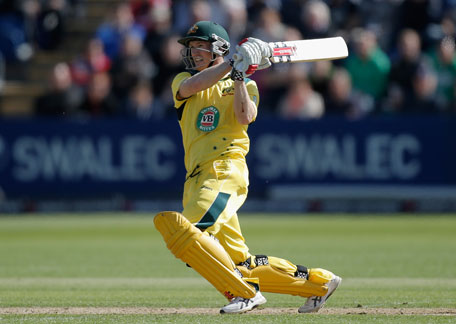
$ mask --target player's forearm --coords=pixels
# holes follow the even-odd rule
[[[219,64],[215,65],[200,72],[183,81],[179,89],[179,95],[183,98],[187,98],[195,94],[200,91],[204,90],[212,86],[217,82],[224,76],[231,71],[231,66],[226,62]]]
[[[257,108],[255,104],[251,100],[247,91],[244,81],[235,81],[234,108],[236,118],[239,123],[243,125],[247,125],[254,121],[256,117],[257,113]]]

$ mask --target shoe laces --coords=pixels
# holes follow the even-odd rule
[[[316,296],[311,299],[313,301],[314,305],[315,308],[322,300],[322,297],[320,296]]]
[[[236,297],[229,303],[231,304],[243,302],[243,303],[248,304],[250,300],[251,299],[248,299],[240,297]]]

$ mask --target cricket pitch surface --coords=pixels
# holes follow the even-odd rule
[[[16,314],[14,315],[39,314],[76,315],[137,315],[145,315],[149,314],[156,315],[184,314],[201,315],[214,315],[219,313],[219,308],[172,308],[134,307],[4,307],[0,309],[0,315]],[[456,309],[452,308],[368,308],[358,307],[356,308],[323,308],[317,313],[324,315],[362,315],[366,314],[371,315],[433,315],[452,316],[456,315]],[[297,308],[258,308],[246,314],[265,315],[298,314]]]

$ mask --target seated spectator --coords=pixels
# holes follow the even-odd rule
[[[363,29],[354,34],[355,47],[345,61],[345,65],[351,77],[354,89],[372,97],[377,103],[385,94],[388,80],[388,76],[390,72],[390,61],[387,55],[378,47],[375,34],[371,31]]]
[[[109,74],[105,72],[98,72],[93,74],[89,83],[86,95],[78,110],[80,114],[92,117],[111,117],[120,115],[121,111],[120,110],[121,107],[115,96],[111,93],[111,80]]]
[[[153,61],[157,62],[160,55],[161,48],[167,37],[172,33],[173,25],[171,4],[167,1],[155,1],[145,0],[150,3],[147,15],[143,20],[143,24],[147,26],[147,34],[143,43]]]
[[[325,110],[323,98],[320,94],[313,90],[309,81],[305,78],[302,78],[292,83],[290,87],[280,101],[278,107],[280,117],[287,119],[316,119],[321,118]]]
[[[423,36],[423,48],[427,50],[428,44],[427,33],[430,29],[429,26],[433,23],[434,19],[431,14],[436,11],[432,9],[433,3],[440,1],[426,0],[409,0],[407,1],[402,1],[400,8],[399,23],[401,29],[406,28],[410,28],[417,31],[419,35]],[[440,5],[434,5],[436,8]]]
[[[321,0],[310,0],[305,3],[302,7],[301,12],[301,26],[300,30],[303,35],[305,39],[309,39],[329,37],[329,33],[331,25],[331,17],[330,10],[327,4]]]
[[[126,106],[126,115],[129,117],[144,120],[160,119],[164,118],[165,114],[165,110],[163,106],[155,99],[154,94],[151,88],[151,85],[148,81],[142,80],[131,89],[127,99]]]
[[[123,40],[120,54],[114,62],[111,71],[111,75],[113,83],[113,91],[119,100],[122,101],[126,98],[129,92],[137,83],[139,79],[149,80],[157,73],[156,68],[148,53],[144,48],[141,39],[134,34],[126,34]]]
[[[364,12],[361,12],[362,1],[331,0],[327,2],[330,8],[331,18],[331,27],[333,35],[339,35],[343,36],[347,39],[351,31],[358,26],[362,25],[362,21],[366,21],[365,20]],[[301,0],[291,0],[294,2],[298,2]]]
[[[309,74],[309,80],[311,83],[313,89],[318,92],[324,97],[327,95],[328,91],[329,82],[331,78],[333,71],[334,67],[332,61],[327,61],[323,60],[321,61],[313,62],[310,69]]]
[[[413,94],[413,77],[417,72],[420,66],[425,64],[421,50],[421,40],[419,35],[414,29],[404,29],[400,34],[397,46],[397,55],[393,57],[391,72],[389,76],[389,79],[387,95],[383,104],[383,111],[395,111],[398,107],[402,106],[405,99]]]
[[[148,32],[156,28],[161,29],[160,22],[164,22],[166,24],[168,19],[171,18],[171,0],[130,0],[130,4],[131,10],[134,16],[134,20],[144,28]]]
[[[252,37],[258,38],[264,41],[269,42],[284,40],[286,39],[287,30],[287,26],[282,21],[279,11],[273,8],[265,6],[258,14],[258,18],[254,21],[254,25],[252,28]]]
[[[172,8],[175,19],[173,23],[174,31],[179,34],[185,34],[190,26],[199,21],[204,21],[206,20],[219,22],[213,18],[213,12],[212,5],[216,5],[218,1],[208,0],[187,0],[185,1],[173,1],[173,5]]]
[[[85,55],[83,57],[77,58],[70,64],[73,79],[77,84],[83,86],[87,86],[93,74],[99,72],[106,72],[110,70],[112,64],[110,58],[104,53],[104,49],[103,44],[100,40],[96,38],[91,38],[88,43]]]
[[[155,96],[163,103],[168,103],[173,107],[173,101],[171,91],[171,82],[175,75],[184,70],[180,53],[182,46],[176,41],[182,37],[175,35],[168,35],[161,45],[160,51],[156,63],[157,73],[152,79]]]
[[[83,93],[82,89],[73,84],[69,67],[67,63],[57,63],[52,70],[50,84],[51,87],[49,91],[36,99],[35,104],[35,112],[37,116],[42,116],[65,117],[74,115],[83,98]]]
[[[226,29],[229,35],[232,44],[238,44],[241,40],[247,36],[248,18],[248,14],[245,0],[221,0],[222,11],[226,13],[226,23],[221,24],[228,27]]]
[[[104,50],[111,60],[115,60],[118,56],[120,52],[122,43],[125,36],[132,33],[144,41],[146,34],[145,29],[134,21],[134,17],[128,4],[129,3],[121,3],[116,8],[115,14],[114,18],[107,22],[102,24],[96,31],[96,38],[99,38],[102,42],[104,46]]]
[[[406,97],[403,104],[400,108],[400,112],[411,113],[421,113],[419,114],[428,113],[439,113],[441,106],[438,100],[437,91],[437,76],[434,71],[422,66],[412,78],[413,91],[410,95]]]
[[[349,119],[358,119],[370,113],[373,109],[373,100],[369,97],[353,90],[350,76],[344,68],[337,68],[334,72],[329,82],[328,93],[325,97],[325,115],[343,116]]]
[[[431,64],[437,74],[438,81],[437,90],[438,101],[441,102],[442,107],[449,107],[456,99],[454,96],[454,85],[456,82],[456,59],[455,40],[451,37],[444,37],[438,44],[436,48],[430,53]]]

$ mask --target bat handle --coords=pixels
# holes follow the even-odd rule
[[[241,61],[243,58],[241,54],[234,54],[233,56],[233,60],[236,61]]]

